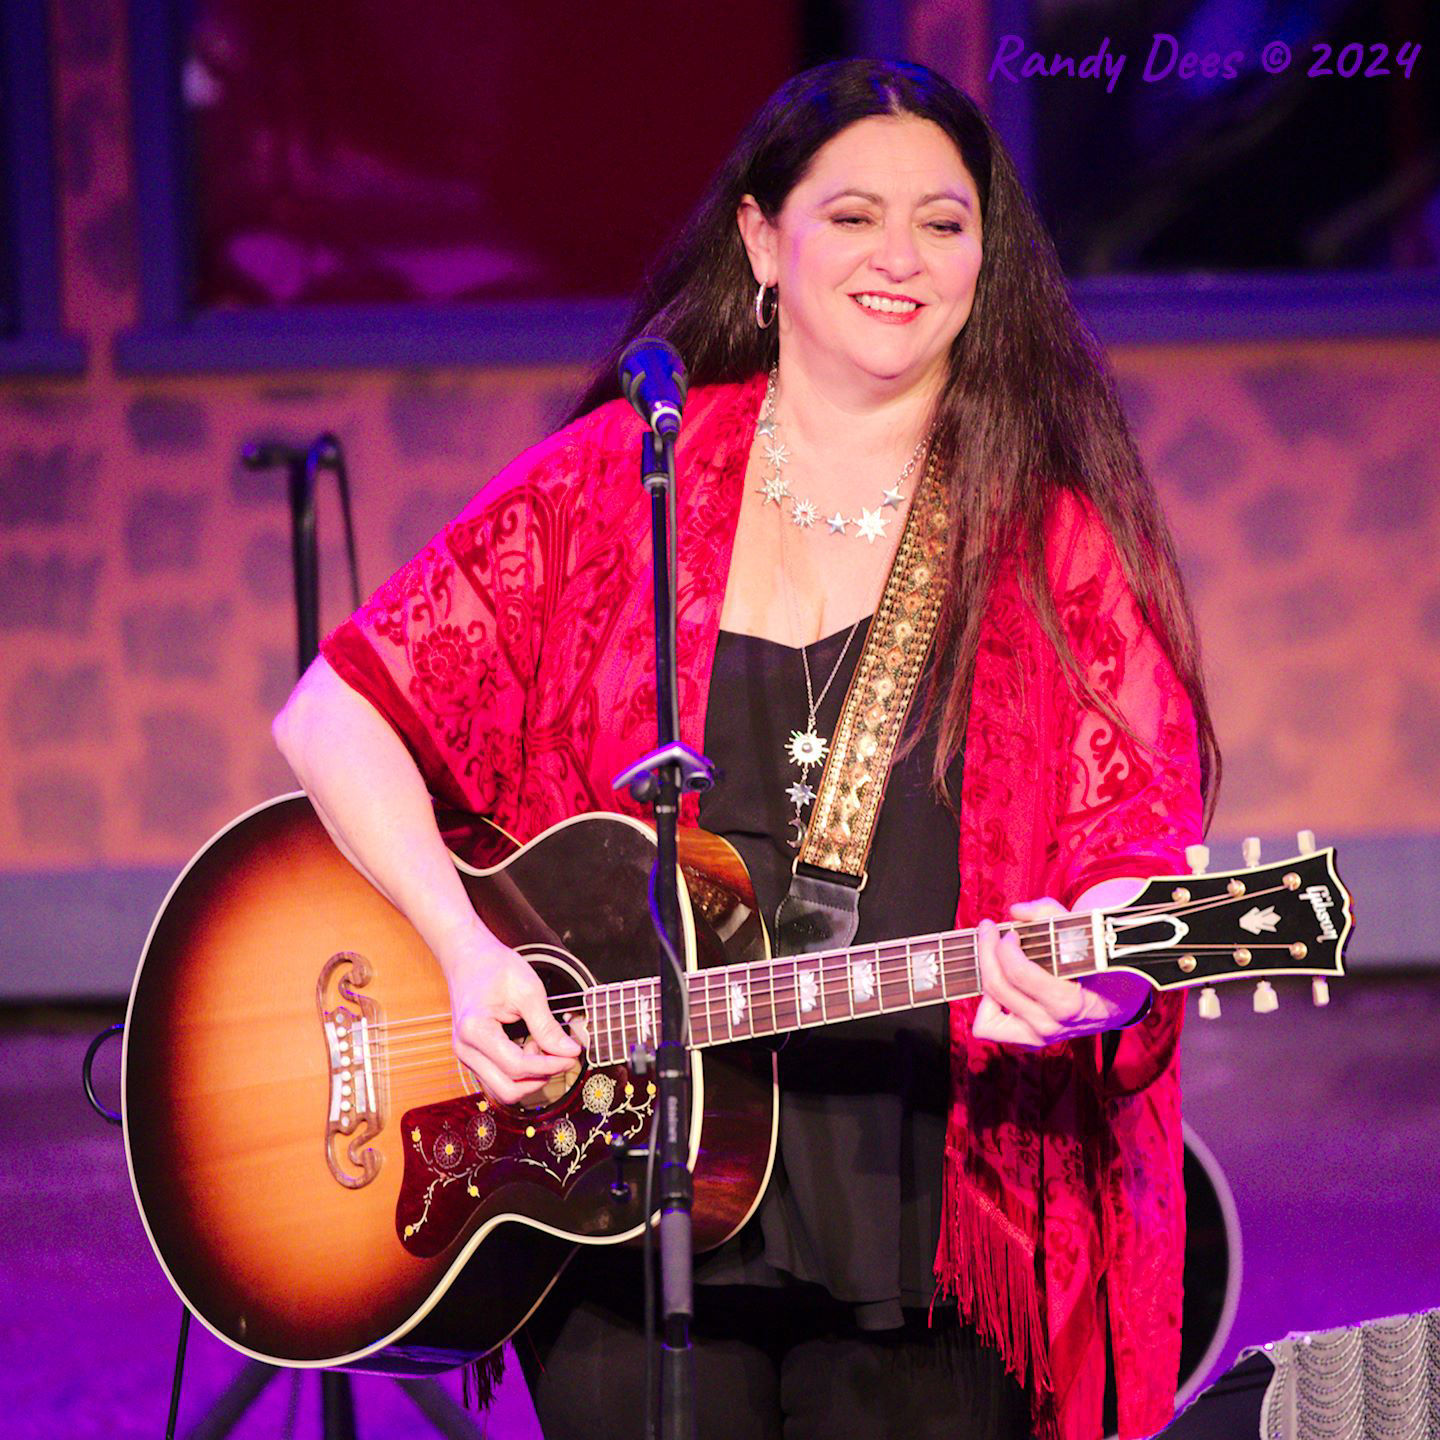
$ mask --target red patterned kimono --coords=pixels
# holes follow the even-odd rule
[[[618,401],[576,422],[518,458],[447,528],[323,643],[329,663],[391,721],[439,799],[489,816],[521,838],[584,810],[640,811],[608,781],[653,744],[654,682],[647,500],[637,478],[639,420]],[[1108,1069],[1097,1038],[1065,1043],[1035,1055],[969,1038],[974,1001],[953,1006],[954,1078],[937,1280],[1031,1390],[1038,1433],[1061,1440],[1099,1437],[1107,1313],[1112,1330],[1122,1437],[1150,1434],[1169,1419],[1178,1366],[1184,1209],[1177,1061],[1182,1004],[1162,996],[1144,1023],[1124,1033]],[[963,769],[958,926],[1006,916],[1009,903],[1050,894],[1067,903],[1101,878],[1173,871],[1202,830],[1195,726],[1187,697],[1131,596],[1109,537],[1086,504],[1067,496],[1054,507],[1047,550],[1049,579],[1074,650],[1098,689],[1112,697],[1141,744],[1079,701],[1009,571],[992,594],[982,631]],[[763,379],[693,391],[678,452],[678,637],[681,738],[700,749],[723,598]],[[686,796],[681,818],[695,824],[697,800]]]

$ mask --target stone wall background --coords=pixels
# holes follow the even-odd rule
[[[129,134],[123,0],[53,0],[53,22],[66,325],[89,343],[90,369],[80,380],[0,380],[0,906],[13,954],[0,968],[0,996],[26,986],[101,993],[130,974],[157,887],[227,818],[291,783],[270,742],[267,723],[293,681],[293,615],[284,480],[240,471],[240,446],[261,437],[303,442],[333,428],[349,458],[363,583],[373,587],[515,452],[561,417],[580,380],[576,370],[499,368],[140,378],[116,373],[111,342],[136,319],[136,216]],[[1429,951],[1437,906],[1424,884],[1440,854],[1440,476],[1440,341],[1312,342],[1120,347],[1112,356],[1139,442],[1169,510],[1199,615],[1228,770],[1216,836],[1289,836],[1300,825],[1350,845],[1383,885],[1406,873],[1410,909],[1381,904],[1368,953],[1395,959]],[[348,608],[340,525],[328,492],[321,513],[326,626]],[[944,46],[944,16],[922,5],[927,46]],[[101,922],[84,907],[99,892],[109,895]]]

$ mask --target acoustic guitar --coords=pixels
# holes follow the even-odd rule
[[[491,831],[454,836],[457,867],[485,925],[536,965],[558,1016],[585,1018],[589,1045],[572,1070],[517,1106],[495,1102],[452,1054],[448,993],[438,966],[413,928],[338,852],[303,795],[267,801],[220,832],[186,866],[153,924],[132,990],[124,1037],[122,1100],[127,1158],[137,1203],[154,1251],[181,1298],[218,1338],[267,1363],[425,1374],[467,1362],[500,1346],[538,1305],[577,1246],[634,1242],[645,1227],[642,1162],[622,1152],[647,1143],[655,1089],[633,1061],[658,1029],[656,941],[645,896],[656,849],[650,829],[630,818],[596,813],[558,824],[502,859]],[[741,859],[725,841],[693,829],[681,834],[680,861],[693,1077],[691,1140],[696,1248],[715,1247],[737,1231],[759,1204],[774,1156],[777,1110],[774,1046],[737,1043],[978,994],[974,930],[773,959]],[[1127,907],[1013,927],[1030,958],[1067,978],[1123,967],[1164,991],[1250,977],[1258,980],[1257,1007],[1269,1006],[1277,975],[1338,976],[1353,916],[1330,849],[1312,850],[1264,868],[1156,879]]]

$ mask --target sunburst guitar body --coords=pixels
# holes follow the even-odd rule
[[[654,1103],[650,1080],[623,1063],[577,1068],[562,1089],[529,1107],[493,1106],[450,1050],[449,994],[435,960],[405,918],[341,857],[304,798],[288,797],[258,808],[219,834],[188,866],[155,922],[131,995],[124,1042],[122,1105],[130,1174],[147,1233],[175,1289],[210,1329],[237,1349],[273,1363],[424,1373],[461,1364],[501,1344],[539,1302],[578,1243],[615,1244],[642,1234],[642,1165],[613,1158],[611,1135],[643,1147]],[[649,829],[620,816],[562,824],[489,873],[461,867],[473,900],[494,933],[530,956],[561,1009],[579,1010],[576,992],[653,977],[659,954],[644,896],[656,849]],[[737,1229],[758,1201],[772,1156],[776,1097],[773,1053],[752,1045],[696,1055],[691,1133],[697,1243],[712,1247]],[[766,942],[743,867],[725,842],[693,830],[681,838],[691,965],[713,966],[764,961]]]

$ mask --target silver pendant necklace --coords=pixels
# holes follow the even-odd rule
[[[764,403],[757,429],[771,473],[758,490],[764,504],[775,504],[783,513],[786,500],[790,506],[789,519],[797,528],[809,529],[822,519],[817,505],[810,499],[793,496],[783,470],[791,457],[780,436],[776,408],[778,377],[778,364],[769,372]],[[847,517],[839,511],[823,520],[831,534],[848,534],[852,525],[856,539],[864,539],[870,544],[885,537],[886,527],[892,518],[885,510],[898,510],[904,500],[903,487],[914,472],[930,438],[928,432],[919,441],[892,487],[882,490],[879,503],[873,510],[862,507],[858,515]]]
[[[808,824],[807,808],[815,800],[817,792],[809,782],[810,770],[823,763],[828,753],[828,742],[817,732],[817,714],[841,669],[861,622],[858,618],[851,627],[845,642],[819,695],[815,696],[806,646],[800,647],[807,697],[807,720],[805,731],[792,731],[787,746],[787,752],[792,764],[800,769],[800,777],[789,786],[786,793],[794,808],[790,823],[793,828],[792,847],[798,850],[803,842]]]
[[[790,762],[801,774],[785,791],[793,807],[791,844],[797,851],[803,843],[808,824],[807,810],[818,794],[810,782],[810,772],[825,763],[830,743],[817,732],[817,715],[839,673],[862,621],[858,620],[851,626],[844,645],[817,697],[805,645],[800,646],[807,701],[806,729],[792,731],[785,750]],[[790,502],[789,521],[799,529],[809,529],[820,519],[817,505],[809,499],[792,496],[783,470],[791,457],[780,436],[776,412],[778,365],[769,372],[762,413],[756,429],[772,471],[759,490],[765,504],[775,504],[784,515],[784,501]],[[905,497],[902,492],[928,446],[929,432],[918,443],[892,487],[882,491],[880,503],[874,510],[862,508],[860,515],[848,518],[838,511],[825,521],[831,534],[847,534],[853,524],[856,538],[871,544],[885,537],[885,529],[891,518],[884,510],[898,510]],[[781,524],[781,578],[797,636],[803,632],[785,558],[785,528]]]
[[[798,851],[804,840],[808,824],[807,810],[818,794],[810,783],[810,771],[823,764],[828,753],[828,741],[817,732],[817,715],[838,675],[861,623],[858,618],[851,626],[843,646],[818,696],[815,692],[808,657],[808,645],[799,646],[806,691],[807,715],[805,730],[792,730],[786,749],[791,764],[799,769],[800,775],[787,789],[786,794],[793,808],[791,846]],[[782,526],[781,537],[781,579],[796,635],[803,633],[795,594],[791,582],[785,556],[785,540]]]

